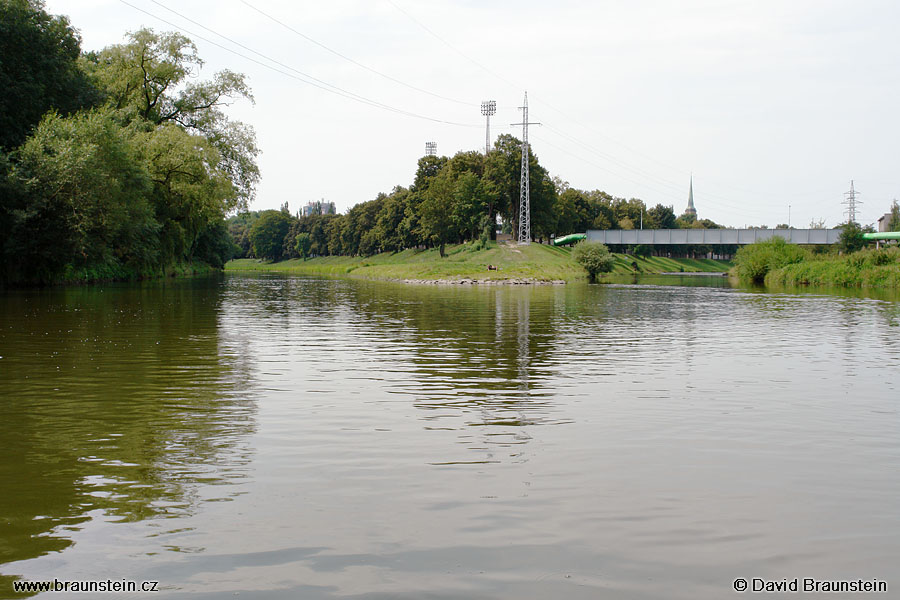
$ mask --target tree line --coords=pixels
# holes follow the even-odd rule
[[[242,74],[222,70],[206,82],[197,77],[203,64],[192,41],[177,33],[157,33],[147,28],[128,34],[125,42],[96,52],[82,53],[79,35],[66,17],[48,15],[41,0],[0,0],[0,82],[5,93],[0,95],[0,230],[5,232],[1,245],[0,280],[5,283],[39,283],[157,275],[174,265],[204,262],[219,268],[231,257],[232,243],[224,221],[227,214],[248,209],[258,178],[256,136],[250,127],[229,119],[222,110],[231,100],[253,98]]]
[[[374,199],[357,204],[341,215],[293,216],[286,203],[281,209],[239,214],[228,220],[236,257],[253,257],[275,260],[311,256],[365,256],[414,248],[437,248],[443,256],[446,245],[470,242],[483,245],[495,238],[499,223],[503,232],[512,233],[517,230],[522,144],[513,135],[504,134],[498,137],[493,150],[486,155],[477,151],[464,151],[452,156],[425,156],[419,159],[413,181],[408,187],[397,186],[389,193],[380,193]],[[534,241],[548,241],[552,237],[594,229],[720,228],[709,219],[697,220],[689,216],[676,217],[673,207],[660,204],[648,209],[642,200],[614,197],[602,191],[585,191],[572,188],[562,180],[552,177],[530,149],[529,156],[531,224]],[[714,248],[674,246],[652,250],[669,253],[706,253]],[[721,252],[734,253],[730,247]]]

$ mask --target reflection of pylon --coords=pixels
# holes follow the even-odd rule
[[[530,212],[529,159],[528,128],[528,124],[541,124],[539,123],[529,123],[528,118],[528,114],[527,91],[524,98],[524,106],[518,108],[523,111],[523,119],[522,123],[512,124],[513,126],[522,125],[523,129],[520,192],[518,233],[517,240],[518,244],[529,244],[531,239]]]
[[[845,211],[848,216],[848,222],[856,222],[856,207],[863,202],[856,200],[856,196],[860,193],[854,190],[854,181],[851,179],[851,186],[849,191],[844,194],[848,199],[842,203],[848,206],[847,210]]]

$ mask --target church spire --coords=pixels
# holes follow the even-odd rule
[[[692,180],[692,176],[691,174],[689,193],[688,203],[687,207],[684,212],[684,216],[691,216],[695,218],[697,217],[697,213],[696,209],[694,205],[693,197]]]

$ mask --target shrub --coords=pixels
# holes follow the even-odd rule
[[[613,268],[615,259],[603,243],[583,241],[575,245],[572,255],[574,260],[587,270],[590,282],[595,281],[597,274],[610,272]]]
[[[739,249],[735,257],[735,262],[738,276],[743,280],[758,283],[763,283],[768,272],[791,264],[799,263],[810,257],[809,252],[799,246],[787,243],[783,238],[774,237],[769,240],[745,246]]]

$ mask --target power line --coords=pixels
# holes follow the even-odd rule
[[[648,189],[656,192],[666,199],[672,201],[680,201],[684,198],[679,194],[677,196],[674,192],[660,188],[652,184],[623,175],[588,159],[582,155],[576,154],[541,137],[537,136],[533,136],[534,139],[538,139],[543,144],[559,151],[600,170],[635,184],[644,186]],[[747,211],[745,207],[741,207],[723,203],[717,203],[716,207],[732,212],[736,212],[744,217],[757,219],[766,217],[769,215],[756,211]]]
[[[538,94],[532,94],[532,98],[537,100],[562,116],[578,125],[582,128],[639,156],[668,169],[684,174],[688,174],[684,170],[673,166],[635,149],[598,131],[589,125],[549,102]],[[520,89],[525,86],[514,83],[467,55],[409,13],[392,0],[387,0],[391,5],[421,28],[459,55],[499,80],[515,88]],[[648,176],[648,174],[628,165],[623,161],[604,155],[607,160],[612,160],[624,168]],[[680,191],[681,186],[662,179],[655,175],[649,175],[659,180],[662,185],[677,187]],[[756,193],[749,190],[745,190],[722,184],[720,186],[744,193]],[[588,145],[573,136],[569,136],[570,140],[583,145]],[[706,194],[711,198],[722,198],[722,196],[714,194]],[[562,134],[561,130],[556,133]]]
[[[432,92],[408,83],[377,70],[337,51],[290,26],[273,16],[263,11],[245,0],[241,0],[243,4],[279,25],[308,41],[341,58],[359,67],[382,77],[390,81],[427,95],[458,104],[474,107],[475,103],[456,99]]]
[[[489,68],[477,61],[458,49],[431,29],[418,20],[392,0],[387,0],[392,6],[424,30],[455,52],[479,68],[510,86],[517,89],[522,89],[522,86],[513,83]]]
[[[167,10],[239,47],[243,48],[273,63],[298,74],[299,77],[248,56],[195,33],[183,27],[147,11],[124,0],[119,0],[119,2],[205,42],[266,68],[311,86],[367,105],[410,117],[451,125],[465,127],[479,127],[478,125],[454,122],[415,113],[374,100],[344,89],[317,78],[250,48],[191,19],[163,5],[155,0],[151,0]]]

